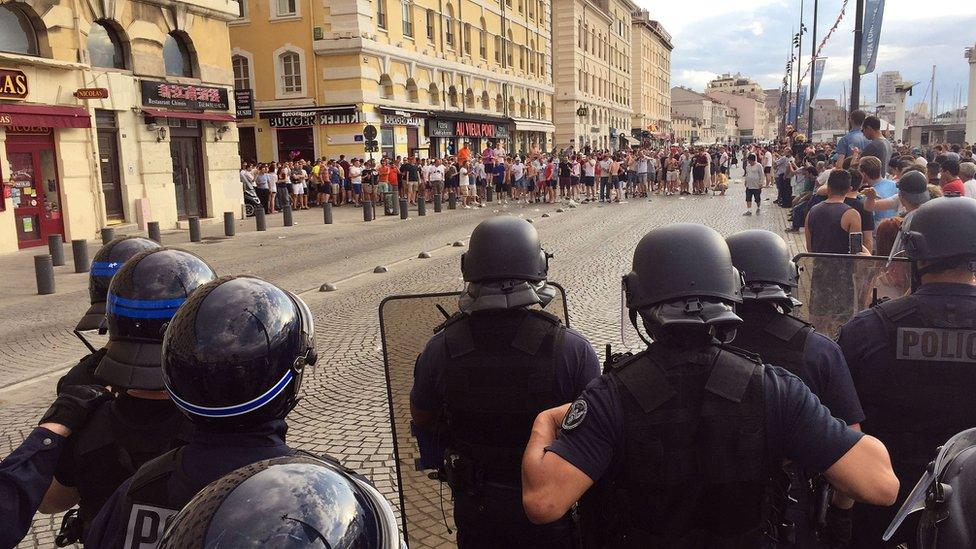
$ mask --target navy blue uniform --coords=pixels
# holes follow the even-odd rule
[[[19,543],[30,527],[33,518],[53,478],[54,472],[66,439],[44,428],[37,427],[31,432],[21,445],[17,448],[0,463],[0,548],[12,547]]]
[[[235,433],[198,432],[182,450],[176,473],[182,475],[183,497],[175,498],[183,501],[172,501],[169,508],[150,508],[142,515],[135,513],[129,496],[130,488],[138,473],[120,486],[101,510],[93,522],[85,541],[85,548],[144,548],[155,547],[160,538],[167,519],[185,505],[195,493],[213,481],[243,466],[263,460],[288,455],[295,453],[284,442],[287,426],[284,420],[276,420]],[[150,461],[144,468],[154,464]]]
[[[880,439],[889,450],[894,471],[900,482],[899,498],[894,506],[885,508],[856,505],[854,517],[854,542],[856,547],[893,547],[900,542],[913,540],[917,515],[909,518],[890,542],[883,545],[880,537],[940,445],[958,432],[976,426],[976,401],[972,398],[976,389],[976,286],[965,284],[931,283],[922,285],[914,294],[884,303],[858,313],[841,328],[838,341],[845,355],[866,416],[862,426],[864,431]]]
[[[830,413],[799,378],[778,367],[768,366],[764,370],[763,388],[764,392],[766,433],[765,446],[768,459],[775,463],[786,459],[798,462],[809,470],[824,471],[852,448],[863,435],[847,428],[843,422],[832,417]],[[585,415],[572,430],[562,431],[555,442],[547,448],[561,457],[595,481],[620,470],[626,444],[621,396],[608,381],[607,376],[603,376],[590,383],[580,398],[587,403]]]

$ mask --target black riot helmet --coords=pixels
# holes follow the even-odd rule
[[[157,248],[141,252],[129,259],[112,279],[107,297],[107,320],[109,336],[106,353],[96,369],[96,376],[112,387],[128,389],[164,390],[160,372],[160,350],[167,324],[179,308],[196,288],[216,278],[216,273],[204,260],[192,253],[174,248]]]
[[[93,258],[90,268],[89,283],[90,307],[75,328],[76,332],[100,329],[105,316],[108,288],[113,277],[126,261],[138,253],[146,250],[160,248],[159,244],[152,240],[146,238],[131,236],[123,236],[112,240],[100,248]]]
[[[637,313],[644,319],[644,325],[656,340],[665,340],[664,327],[670,332],[682,331],[680,338],[692,344],[702,341],[697,335],[711,334],[727,341],[741,320],[733,311],[733,305],[741,302],[742,278],[733,266],[728,246],[720,234],[713,229],[700,224],[676,223],[654,229],[642,238],[635,251],[632,271],[623,277],[626,306],[630,311],[631,321],[635,327]]]
[[[175,404],[195,423],[223,430],[284,418],[297,403],[304,367],[315,364],[313,319],[308,307],[295,295],[259,278],[240,276],[221,278],[203,286],[187,300],[170,322],[163,342],[162,357],[162,373],[166,388]]]
[[[758,229],[751,229],[738,232],[726,238],[733,265],[743,276],[744,284],[742,295],[743,300],[767,301],[780,302],[788,306],[792,306],[791,294],[798,284],[799,274],[796,264],[792,260],[786,242],[778,235],[770,231]]]
[[[400,549],[402,544],[392,507],[372,485],[338,465],[303,454],[260,461],[233,471],[202,489],[171,521],[160,542],[159,549],[182,549],[271,547],[281,549],[318,548],[343,549]]]
[[[464,281],[477,283],[492,280],[501,280],[512,279],[538,282],[546,279],[548,270],[548,255],[542,248],[537,231],[532,224],[520,218],[509,216],[497,216],[479,223],[473,231],[470,239],[469,248],[461,257],[461,268]]]
[[[935,460],[929,464],[922,477],[905,500],[883,537],[886,542],[891,538],[909,515],[921,511],[916,534],[917,548],[922,549],[953,549],[972,546],[976,540],[976,429],[969,429],[954,436],[941,447]]]
[[[914,262],[924,261],[930,265],[918,269],[919,274],[958,266],[976,259],[976,201],[949,197],[944,197],[931,200],[921,205],[912,215],[908,229],[904,234],[904,247],[909,258]]]

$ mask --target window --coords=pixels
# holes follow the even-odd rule
[[[481,106],[482,110],[490,110],[490,99],[489,95],[487,91],[483,91],[481,95]]]
[[[583,30],[582,21],[578,19],[577,32],[577,47],[582,48],[584,47],[583,44],[584,31]]]
[[[402,31],[404,36],[413,38],[414,35],[413,12],[411,4],[407,1],[402,1],[401,5]]]
[[[384,99],[394,99],[394,86],[392,80],[388,74],[382,74],[379,80],[380,93],[380,97]]]
[[[289,51],[281,54],[279,60],[281,66],[282,90],[285,93],[302,93],[303,91],[301,64],[299,53]]]
[[[497,94],[495,102],[496,106],[496,111],[499,113],[504,113],[504,102],[503,98],[501,94]]]
[[[519,0],[518,3],[518,10],[519,14],[525,13],[524,12],[524,0]]]
[[[436,106],[440,104],[440,96],[439,91],[435,83],[431,83],[428,88],[428,93],[429,103]]]
[[[239,18],[243,19],[247,17],[247,7],[246,0],[236,0],[238,6]]]
[[[512,32],[509,29],[508,36],[508,40],[506,44],[506,66],[510,67],[513,66],[513,52],[514,44]]]
[[[464,53],[470,55],[471,51],[471,27],[469,23],[465,23],[462,30],[463,36],[462,35]]]
[[[466,108],[471,109],[475,108],[475,97],[473,91],[469,88],[465,94],[465,104]]]
[[[121,41],[109,22],[95,21],[92,25],[87,38],[87,46],[90,64],[94,67],[125,69],[125,55]]]
[[[376,13],[377,25],[379,28],[386,29],[387,27],[387,17],[386,0],[376,0]]]
[[[542,119],[546,119],[547,114],[546,113],[547,111],[545,102],[544,101],[540,103],[539,108],[539,118]]]
[[[0,8],[0,51],[32,55],[39,55],[38,45],[36,33],[26,13],[18,6],[10,4],[2,4]]]
[[[459,96],[456,87],[450,85],[448,92],[448,96],[449,106],[454,107],[459,107]]]
[[[487,59],[487,27],[485,19],[481,17],[480,23],[481,27],[479,35],[479,53],[482,59]]]
[[[519,50],[519,66],[520,70],[524,70],[525,68],[525,47],[523,46],[518,46]]]
[[[453,48],[455,44],[454,23],[454,15],[452,6],[448,5],[446,9],[443,22],[445,35],[445,41],[448,46]]]
[[[413,78],[409,78],[406,83],[406,88],[407,98],[408,102],[415,103],[419,102],[419,91],[416,82]]]
[[[234,55],[232,58],[232,65],[234,77],[234,88],[237,90],[242,90],[251,88],[250,79],[250,69],[248,59],[241,55]]]
[[[433,10],[426,10],[426,32],[428,40],[433,41],[434,37],[435,29],[435,15]]]
[[[494,46],[495,62],[500,64],[502,61],[502,38],[499,34],[494,37]]]
[[[297,0],[275,0],[277,9],[277,16],[281,17],[297,15]]]
[[[529,73],[535,73],[535,63],[536,55],[535,51],[536,49],[534,40],[532,40],[530,44],[530,49],[527,53],[529,58]]]
[[[183,37],[176,34],[172,33],[166,36],[163,46],[163,56],[166,75],[172,76],[193,77],[193,66],[191,54]]]

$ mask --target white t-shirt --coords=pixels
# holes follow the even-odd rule
[[[773,163],[773,156],[771,152],[767,150],[763,156],[763,167],[772,167]]]
[[[976,198],[976,178],[968,180],[964,184],[965,197]]]
[[[580,164],[578,161],[574,161],[571,165],[571,176],[579,177],[581,168]]]
[[[465,186],[469,184],[468,169],[465,167],[461,167],[459,171],[459,186]]]
[[[351,165],[349,169],[349,176],[352,184],[362,184],[362,167]]]
[[[761,188],[765,178],[762,166],[758,164],[747,164],[744,181],[746,189],[757,189]]]
[[[445,167],[442,165],[439,166],[432,165],[428,166],[429,170],[427,172],[427,181],[444,181],[445,177]]]
[[[595,174],[595,170],[596,162],[594,159],[590,159],[584,163],[584,176],[589,177],[593,177]]]
[[[605,159],[600,161],[599,165],[600,169],[601,178],[609,178],[610,174],[609,171],[612,163],[609,159]]]
[[[520,161],[511,165],[510,170],[512,179],[517,180],[521,179],[524,175],[525,167]]]

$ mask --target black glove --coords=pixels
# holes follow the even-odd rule
[[[90,414],[106,401],[114,397],[106,388],[98,385],[71,385],[63,387],[57,398],[38,423],[55,423],[60,424],[75,432],[85,424]]]
[[[830,546],[838,548],[843,547],[847,547],[852,537],[852,519],[853,509],[843,509],[830,505],[827,510],[825,523],[820,533],[821,541]]]

